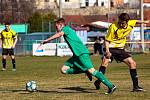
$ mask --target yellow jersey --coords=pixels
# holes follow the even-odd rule
[[[130,32],[131,32],[133,28],[136,24],[137,21],[135,20],[129,20],[127,24],[128,24],[127,27],[128,28],[123,29],[125,28],[119,28],[118,22],[115,22],[111,24],[108,30],[108,32],[106,36],[105,37],[106,40],[110,42],[109,47],[110,48],[119,48],[123,49],[125,45],[126,41],[126,38]]]
[[[8,32],[5,30],[1,31],[0,36],[1,41],[2,39],[2,48],[8,49],[12,48],[12,47],[14,43],[14,39],[18,37],[17,36],[16,32],[14,32],[14,31],[10,29]]]

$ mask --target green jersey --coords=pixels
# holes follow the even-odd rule
[[[83,54],[87,54],[88,53],[89,55],[89,52],[85,45],[83,43],[79,38],[76,33],[75,30],[74,30],[68,26],[64,26],[62,30],[60,31],[64,32],[64,35],[63,36],[66,42],[73,53],[73,55],[78,56],[82,55]]]

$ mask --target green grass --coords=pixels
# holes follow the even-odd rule
[[[95,90],[93,83],[95,79],[94,77],[92,82],[89,81],[87,77],[83,74],[75,75],[64,75],[60,73],[60,69],[63,64],[68,58],[69,57],[28,57],[30,56],[22,57],[16,57],[17,65],[17,70],[16,72],[12,72],[12,67],[10,58],[9,57],[7,61],[8,65],[7,71],[0,71],[0,100],[146,100],[150,99],[150,87],[149,89],[150,83],[150,55],[148,54],[143,54],[139,55],[135,55],[133,56],[134,58],[137,62],[137,68],[140,84],[140,85],[148,91],[144,92],[131,92],[132,88],[132,85],[130,77],[128,68],[125,64],[121,63],[117,63],[114,61],[108,69],[106,73],[106,75],[117,87],[118,88],[114,94],[110,95],[105,95],[104,92],[108,90],[107,89],[103,84],[101,90]],[[25,83],[30,80],[34,80],[37,82],[38,86],[38,92],[30,93],[26,91],[25,90]],[[101,60],[99,56],[91,56],[93,63],[96,67],[95,67],[97,70],[101,62]]]

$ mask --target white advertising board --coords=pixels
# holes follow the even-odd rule
[[[56,43],[48,43],[46,44],[45,44],[41,46],[38,46],[41,44],[33,44],[33,48],[32,51],[33,49],[32,53],[33,51],[33,56],[55,56],[56,54]]]
[[[134,27],[130,35],[130,40],[141,40],[140,27]]]
[[[68,45],[66,44],[68,43],[58,43],[57,46],[57,56],[72,56],[73,54],[70,49]]]

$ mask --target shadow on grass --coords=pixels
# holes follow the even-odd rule
[[[90,89],[87,89],[79,87],[67,87],[65,88],[57,88],[59,89],[55,88],[57,89],[45,90],[39,90],[32,92],[30,92],[24,89],[0,89],[0,93],[15,93],[24,94],[39,93],[93,93],[95,92],[91,92]]]
[[[60,88],[58,89],[69,90],[73,90],[79,93],[93,93],[95,92],[90,92],[86,90],[88,89],[82,88],[78,86],[79,87],[72,87]]]

